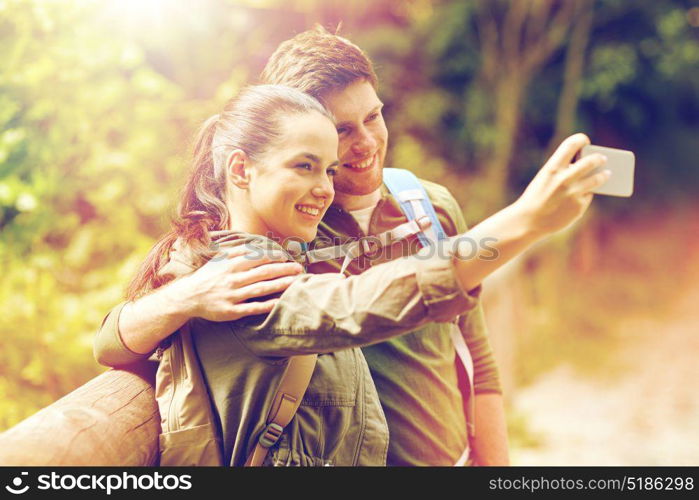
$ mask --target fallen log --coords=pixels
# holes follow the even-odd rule
[[[112,369],[96,377],[67,395],[6,431],[0,434],[0,465],[50,466],[149,466],[158,464],[158,437],[160,433],[160,417],[154,394],[156,363],[144,362],[125,369]]]

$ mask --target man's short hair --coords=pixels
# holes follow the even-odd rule
[[[331,92],[341,90],[360,79],[366,80],[377,90],[378,81],[371,62],[364,52],[349,40],[329,32],[318,24],[314,28],[298,34],[292,38],[281,43],[270,58],[261,75],[261,83],[284,85],[298,89],[322,101],[324,96]]]

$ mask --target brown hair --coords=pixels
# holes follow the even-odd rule
[[[349,40],[329,32],[319,24],[312,29],[305,31],[282,43],[271,56],[260,77],[262,83],[286,85],[300,90],[320,100],[331,91],[341,90],[357,80],[365,79],[377,90],[378,80],[371,62],[364,52]]]
[[[244,151],[252,161],[257,161],[281,136],[281,118],[291,115],[318,112],[332,120],[332,116],[317,100],[295,89],[278,85],[259,85],[245,88],[234,98],[228,101],[222,112],[209,118],[201,127],[197,135],[189,174],[170,231],[155,244],[127,288],[127,300],[133,300],[164,284],[166,280],[157,273],[168,260],[170,250],[178,238],[191,249],[196,260],[195,265],[199,266],[214,256],[209,231],[228,230],[230,218],[226,204],[227,178],[225,163],[230,153],[237,148]]]

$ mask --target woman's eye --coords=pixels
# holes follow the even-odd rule
[[[347,128],[343,127],[339,128],[337,130],[338,135],[342,135],[346,133],[348,130]]]
[[[332,177],[336,175],[337,173],[337,168],[332,168],[327,170],[327,174]]]
[[[378,113],[374,113],[370,115],[369,115],[366,120],[367,122],[375,120],[378,116]]]
[[[296,165],[296,168],[300,168],[308,170],[312,170],[312,165],[309,163],[302,163]]]

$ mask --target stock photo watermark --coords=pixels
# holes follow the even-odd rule
[[[454,258],[461,260],[470,260],[475,258],[486,261],[496,261],[500,254],[497,248],[490,245],[497,243],[499,239],[492,237],[484,237],[477,240],[465,235],[443,239],[423,247],[417,239],[411,240],[406,239],[393,241],[386,245],[379,236],[368,236],[348,239],[320,237],[315,239],[311,249],[303,240],[292,237],[279,239],[269,234],[245,242],[240,245],[245,249],[244,258],[254,260],[266,257],[283,257],[282,249],[295,258],[304,258],[304,256],[314,256],[315,261],[326,260],[343,259],[347,256],[354,258],[362,256],[370,260],[389,260],[403,256],[411,256],[419,260],[428,260],[436,257],[445,259]],[[217,242],[211,242],[208,251],[215,256],[211,260],[216,261],[228,258],[232,249],[224,246]]]
[[[150,474],[132,474],[125,472],[117,474],[76,474],[51,472],[50,474],[40,474],[34,478],[30,477],[28,472],[23,471],[5,486],[6,491],[14,495],[22,495],[31,490],[50,491],[69,490],[97,491],[104,492],[109,495],[116,491],[138,491],[161,490],[171,491],[178,490],[190,490],[192,486],[192,477],[188,474],[164,474],[157,472]]]

